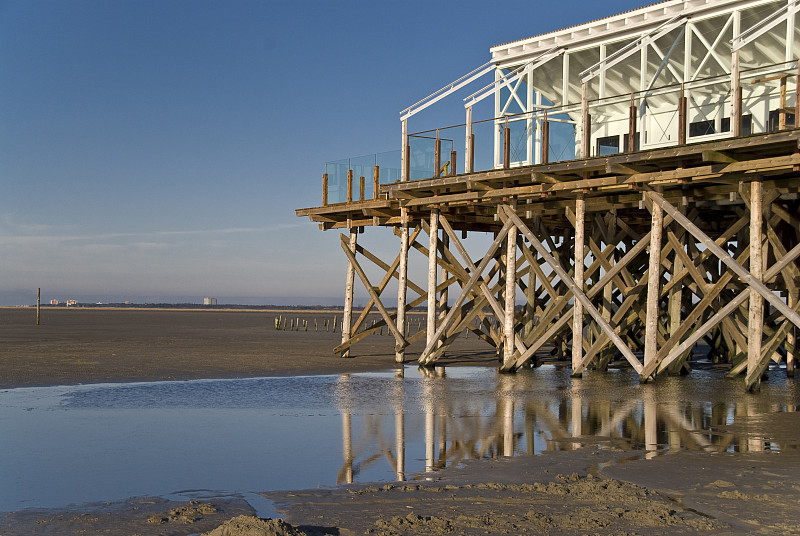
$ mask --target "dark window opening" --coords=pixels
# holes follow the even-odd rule
[[[608,137],[597,138],[597,147],[596,152],[597,156],[611,155],[619,153],[619,136],[608,136]]]
[[[640,148],[640,133],[636,131],[634,138],[634,147],[632,151],[638,151]],[[631,152],[631,150],[629,147],[629,137],[626,133],[623,137],[623,152]]]
[[[770,132],[778,131],[779,127],[780,110],[771,110],[769,114],[768,126],[767,131]],[[795,113],[785,112],[786,120],[786,127],[791,127],[795,125]]]
[[[714,134],[715,132],[715,124],[714,120],[708,120],[704,121],[699,121],[690,123],[689,128],[689,137],[693,137]]]
[[[741,135],[746,136],[752,134],[752,114],[742,115]],[[721,122],[721,132],[731,132],[731,124],[730,117],[724,117]]]

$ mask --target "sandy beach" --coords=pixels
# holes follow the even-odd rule
[[[534,456],[496,457],[411,477],[405,482],[348,485],[329,489],[265,492],[286,523],[258,521],[253,508],[239,497],[211,497],[198,501],[174,501],[159,497],[135,497],[122,501],[78,505],[56,510],[30,509],[0,515],[0,534],[214,535],[285,534],[329,535],[518,534],[800,534],[797,511],[800,506],[800,412],[770,414],[768,426],[780,432],[782,450],[753,453],[723,452],[713,454],[680,450],[651,457],[641,451],[627,450],[598,437],[577,439],[575,448]],[[338,373],[385,370],[393,368],[393,344],[390,336],[374,336],[357,346],[352,359],[343,359],[331,353],[341,334],[313,328],[313,321],[342,315],[337,312],[74,310],[43,310],[41,326],[35,324],[35,309],[0,309],[0,388],[88,383]],[[494,351],[472,338],[459,339],[446,364],[494,366]],[[274,318],[280,314],[309,321],[309,331],[293,332],[274,329]]]

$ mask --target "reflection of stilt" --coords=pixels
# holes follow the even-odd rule
[[[343,440],[343,449],[345,465],[344,470],[344,481],[349,484],[353,483],[353,467],[352,444],[351,433],[352,435],[351,421],[351,417],[350,413],[343,413],[342,416]]]
[[[438,416],[438,428],[437,432],[438,442],[438,459],[437,463],[439,468],[443,468],[446,466],[447,448],[446,432],[447,428],[446,421],[447,417],[443,410]]]
[[[582,423],[582,397],[578,396],[573,396],[572,401],[571,411],[572,437],[578,438],[583,435]],[[572,447],[575,449],[579,448],[580,444],[575,442]]]
[[[426,461],[425,472],[432,472],[434,468],[434,421],[435,417],[432,404],[428,404],[426,408],[425,429]]]
[[[396,473],[398,481],[405,481],[405,438],[404,415],[402,407],[395,414],[396,453]]]
[[[513,419],[514,415],[514,403],[513,398],[509,397],[503,400],[503,435],[504,441],[503,452],[505,456],[514,456],[514,451],[515,440],[514,435],[514,423]]]
[[[644,416],[645,442],[646,458],[651,459],[655,457],[658,449],[657,432],[657,405],[654,396],[652,392],[647,392],[644,398]]]

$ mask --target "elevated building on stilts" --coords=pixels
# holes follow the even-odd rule
[[[710,347],[713,360],[730,364],[730,375],[743,374],[748,387],[755,388],[771,362],[795,373],[795,329],[800,326],[800,201],[800,129],[796,129],[800,86],[800,0],[668,0],[614,16],[491,48],[492,60],[401,112],[402,144],[395,165],[382,163],[380,154],[368,162],[346,161],[333,165],[323,177],[323,205],[296,211],[327,229],[347,230],[341,239],[348,266],[342,354],[380,324],[394,335],[397,362],[415,358],[421,366],[434,366],[454,339],[468,329],[498,349],[501,371],[513,371],[536,361],[543,345],[564,344],[575,376],[590,367],[603,369],[614,359],[625,360],[644,380],[688,370],[693,348]],[[461,97],[468,86],[478,90],[463,99],[463,124],[413,133],[408,124],[441,100]],[[395,262],[383,262],[358,244],[357,235],[375,226],[391,227],[398,240]],[[352,293],[357,275],[383,321],[365,329],[364,316],[352,319]],[[415,250],[428,256],[427,282],[408,278],[408,256]],[[411,337],[407,328],[407,309],[427,304],[427,327]],[[463,244],[471,233],[488,233],[494,238],[475,259]],[[366,258],[385,273],[381,281],[370,281],[361,265]],[[419,355],[405,355],[410,339],[425,336],[425,346]],[[395,278],[398,298],[381,294]]]

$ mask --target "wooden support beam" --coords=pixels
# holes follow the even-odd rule
[[[512,364],[515,357],[515,305],[516,283],[516,261],[517,239],[517,231],[516,227],[512,226],[506,236],[506,269],[504,298],[505,298],[504,316],[503,347],[503,368]]]
[[[751,286],[749,300],[747,372],[745,383],[748,389],[756,388],[760,382],[762,370],[760,370],[763,326],[763,300],[755,288]],[[763,278],[763,269],[762,224],[763,218],[762,195],[762,184],[760,180],[755,180],[750,183],[750,276],[754,282],[761,283]]]
[[[437,266],[438,247],[439,209],[432,209],[430,215],[430,222],[428,231],[429,237],[428,260],[428,278],[427,301],[427,322],[426,326],[427,336],[427,344],[430,344],[433,336],[436,330],[437,313],[436,308],[437,303],[436,299],[437,277],[438,273]]]
[[[473,292],[473,288],[478,282],[482,274],[492,259],[499,246],[505,238],[508,231],[512,226],[511,222],[507,222],[500,231],[490,246],[481,262],[471,271],[471,277],[463,287],[452,308],[445,319],[438,327],[430,344],[426,345],[426,347],[418,360],[419,364],[425,366],[431,363],[431,355],[434,349],[435,341],[439,340],[447,327],[450,323],[461,305],[469,293]],[[452,241],[454,236],[450,236]],[[447,222],[444,219],[442,223]]]
[[[662,371],[667,367],[685,351],[693,346],[712,329],[735,311],[749,299],[750,295],[749,290],[744,290],[734,298],[727,301],[726,305],[701,326],[695,327],[691,336],[676,346],[669,353],[660,363]],[[773,277],[789,264],[800,258],[800,244],[798,244],[776,263],[768,269],[764,275],[766,279]],[[652,364],[641,373],[646,378],[655,371]],[[687,318],[683,325],[694,326],[694,321]],[[793,307],[797,307],[796,303]]]
[[[342,344],[348,343],[351,334],[352,312],[355,274],[354,255],[357,243],[357,230],[352,228],[349,234],[349,246],[344,249],[351,254],[348,257],[348,262],[346,276],[345,296],[342,327]],[[341,357],[346,358],[350,357],[350,350],[349,347],[341,353]]]
[[[398,267],[398,291],[396,325],[396,330],[402,335],[398,338],[395,333],[396,340],[395,357],[395,363],[403,363],[405,360],[405,348],[404,339],[406,331],[406,311],[407,289],[407,273],[409,234],[408,221],[408,208],[401,208],[400,243],[400,259]],[[408,158],[405,163],[408,165]]]
[[[663,227],[663,210],[654,202],[651,207],[651,221],[647,295],[646,304],[646,317],[644,351],[644,362],[645,368],[655,361],[657,352],[657,338],[660,312],[659,308],[660,288],[661,246]]]
[[[755,280],[747,270],[739,264],[725,251],[710,238],[698,227],[690,221],[660,195],[655,192],[648,192],[648,196],[685,229],[690,233],[747,285],[756,290],[759,294],[797,326],[800,326],[800,315],[791,309],[771,291],[759,281]]]
[[[383,319],[386,323],[387,327],[391,330],[395,337],[397,347],[405,348],[407,345],[405,338],[405,334],[400,332],[397,325],[393,322],[391,317],[381,302],[374,288],[371,284],[368,278],[355,257],[355,253],[343,245],[343,249],[348,258],[362,282],[365,288],[373,299]]]
[[[585,218],[585,206],[583,194],[578,194],[575,203],[575,216],[574,255],[574,286],[583,294],[584,284],[585,257],[584,246]],[[582,371],[579,366],[582,359],[583,349],[583,306],[580,300],[576,299],[573,307],[572,352],[572,377],[580,376]]]
[[[575,284],[572,279],[548,250],[533,234],[515,212],[506,207],[502,207],[501,218],[505,220],[505,224],[513,223],[524,235],[572,293],[576,301],[580,301],[586,311],[591,315],[601,328],[604,333],[608,335],[626,359],[637,372],[641,372],[643,367],[625,343],[614,331],[612,327],[603,319],[601,314],[593,305],[589,299]]]

